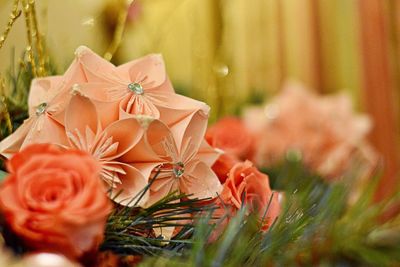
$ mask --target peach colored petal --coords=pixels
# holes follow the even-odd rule
[[[126,119],[120,120],[109,125],[104,131],[107,136],[112,137],[115,142],[118,142],[118,148],[116,153],[112,158],[119,158],[133,148],[139,142],[143,135],[144,131],[137,120],[133,118]]]
[[[147,162],[142,163],[130,163],[133,167],[139,170],[146,179],[150,179],[152,173],[156,167],[160,165],[159,162]]]
[[[154,103],[160,107],[176,110],[183,114],[180,114],[181,118],[185,117],[198,110],[202,110],[202,112],[208,115],[210,111],[210,107],[206,103],[181,95],[177,94],[173,94],[165,92],[158,92],[158,100]],[[182,115],[185,113],[187,115]],[[169,115],[167,113],[166,117]],[[176,117],[179,118],[179,116]]]
[[[127,78],[133,81],[138,80],[144,76],[147,80],[151,81],[151,87],[157,87],[161,85],[165,82],[166,78],[166,74],[164,62],[162,56],[159,54],[152,54],[125,64],[117,67],[117,70],[125,75],[127,74]]]
[[[64,128],[64,127],[47,114],[42,114],[33,122],[32,127],[29,131],[25,138],[23,143],[20,148],[20,150],[31,144],[38,143],[46,143],[63,145],[67,145],[68,143]]]
[[[59,92],[63,78],[62,76],[52,76],[50,77],[33,79],[31,84],[30,91],[28,99],[29,113],[30,116],[34,116],[36,113],[36,109],[40,104],[49,102],[55,95]]]
[[[223,151],[219,151],[210,146],[204,139],[203,140],[201,143],[201,145],[195,159],[202,161],[208,165],[209,166],[211,166],[217,161],[221,154],[223,154]]]
[[[173,175],[172,168],[170,169],[162,169],[162,167],[160,167],[161,171],[158,173],[158,170],[155,171],[153,176],[152,179],[156,179],[153,182],[151,189],[153,191],[157,191],[162,190],[165,186],[166,185],[172,182],[174,183],[178,183],[178,177],[174,177]],[[172,179],[171,177],[175,178],[177,179]]]
[[[72,92],[75,94],[78,94],[88,98],[90,98],[91,102],[95,105],[99,118],[101,122],[102,128],[104,128],[111,123],[119,119],[118,108],[118,102],[110,101],[107,95],[101,92],[105,92],[98,88],[98,86],[107,86],[103,83],[87,83],[85,84],[80,84],[76,86],[76,92]],[[63,114],[65,117],[65,112],[60,113],[54,116],[61,117]],[[90,91],[93,90],[93,93]]]
[[[128,118],[137,115],[147,115],[155,118],[156,119],[160,118],[160,113],[158,109],[156,107],[147,97],[139,95],[134,95],[125,98],[120,102],[119,107],[119,113],[120,118]]]
[[[149,198],[146,204],[146,207],[148,207],[165,197],[169,194],[173,192],[178,192],[179,194],[179,186],[177,182],[171,179],[165,179],[157,181],[157,178],[154,182],[160,183],[161,181],[162,185],[159,190],[155,191],[151,189],[150,188],[150,193]]]
[[[176,227],[170,226],[172,227],[166,227],[154,228],[153,230],[155,234],[156,237],[161,236],[166,240],[170,240],[173,237]],[[177,221],[171,221],[170,223],[172,224]]]
[[[138,196],[147,185],[147,180],[139,170],[127,164],[120,164],[126,173],[121,179],[121,184],[119,184],[112,190],[111,194],[111,198],[118,203],[125,205],[132,206],[137,202],[134,198]],[[138,206],[144,205],[148,198],[148,193],[146,193],[138,204]]]
[[[161,158],[167,156],[162,143],[166,137],[171,133],[165,124],[158,120],[152,120],[147,126],[143,137],[136,146],[129,150],[126,154],[122,156],[122,160],[128,163],[137,164],[146,163],[139,168],[141,169],[142,167],[146,168],[145,172],[150,174],[151,170],[148,173],[150,166],[156,166],[166,161]]]
[[[75,90],[77,85],[88,81],[86,77],[83,72],[82,67],[78,59],[75,59],[69,67],[62,77],[61,81],[56,85],[56,91],[48,101],[48,107],[49,112],[55,120],[57,120],[60,124],[64,125],[65,109],[71,97],[71,93]],[[51,77],[47,77],[50,79]]]
[[[34,124],[34,120],[33,118],[29,118],[24,121],[24,122],[14,133],[10,135],[0,142],[0,154],[6,158],[10,158],[11,156],[19,151],[21,146],[24,142],[26,136],[32,128]]]
[[[118,77],[118,73],[116,70],[115,66],[95,53],[90,49],[84,46],[81,46],[77,48],[75,53],[77,60],[81,66],[83,72],[85,76],[87,81],[96,83],[112,81],[117,80],[122,80],[122,77]]]
[[[131,163],[152,163],[161,161],[161,157],[157,155],[151,147],[147,140],[146,133],[143,138],[139,141],[137,145],[130,150],[125,153],[121,158],[124,162]]]
[[[93,82],[88,82],[90,83],[79,84],[79,91],[84,95],[90,98],[90,99],[105,102],[113,102],[114,106],[118,106],[118,103],[115,103],[114,101],[118,99],[118,97],[114,97],[110,92],[117,91],[120,86],[119,84],[115,85],[109,84],[111,83]]]
[[[197,153],[204,138],[205,133],[207,127],[208,117],[205,113],[200,110],[196,112],[192,115],[182,120],[178,123],[171,127],[171,132],[174,138],[177,147],[180,153],[186,154],[182,156],[193,156]]]
[[[78,132],[82,134],[86,133],[87,126],[94,134],[98,134],[101,130],[100,120],[98,119],[96,107],[94,105],[89,99],[83,96],[79,95],[74,95],[71,99],[66,111],[65,127],[67,132],[74,133]]]
[[[98,101],[91,99],[91,100],[96,107],[97,112],[99,118],[101,122],[102,129],[106,128],[109,125],[113,122],[117,121],[119,117],[118,110],[118,106],[114,103],[112,102]]]
[[[199,161],[195,162],[195,161],[186,165],[185,173],[183,177],[179,180],[180,188],[183,193],[190,194],[192,195],[191,198],[213,198],[218,196],[222,189],[222,187],[217,176],[215,174],[211,169],[211,168],[204,163]]]
[[[170,128],[187,117],[190,117],[191,115],[199,110],[208,115],[210,111],[210,107],[206,103],[192,99],[182,95],[163,92],[157,92],[157,94],[151,95],[154,103],[160,111],[160,120],[164,121]]]

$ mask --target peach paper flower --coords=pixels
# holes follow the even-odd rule
[[[263,108],[252,108],[247,110],[244,117],[248,127],[255,136],[257,151],[255,159],[258,166],[269,166],[283,159],[289,151],[294,151],[299,154],[306,165],[316,172],[329,178],[340,177],[349,167],[351,156],[367,147],[366,136],[372,126],[368,117],[361,115],[354,115],[350,98],[344,95],[325,96],[321,97],[313,94],[308,90],[297,84],[288,84],[284,90]],[[368,152],[363,155],[368,162],[374,161],[375,153]]]
[[[0,207],[9,226],[24,242],[26,246],[36,251],[60,253],[74,259],[80,258],[84,254],[96,249],[102,240],[106,221],[111,208],[111,204],[106,194],[105,188],[99,178],[100,167],[94,159],[84,152],[75,150],[65,150],[57,146],[46,144],[35,144],[28,147],[13,156],[7,163],[8,170],[10,174],[0,186]]]
[[[166,74],[164,63],[161,55],[149,55],[117,67],[98,56],[89,49],[85,47],[80,47],[78,52],[82,68],[88,80],[93,82],[81,85],[81,93],[94,100],[114,105],[113,109],[119,112],[119,118],[125,118],[137,115],[147,115],[161,120],[169,126],[179,122],[186,117],[191,115],[195,111],[200,109],[207,113],[209,112],[209,107],[203,103],[187,97],[176,94]],[[108,111],[104,111],[106,116]],[[101,108],[100,112],[104,112]]]
[[[159,170],[161,171],[150,188],[148,206],[175,191],[181,192],[187,194],[191,194],[191,198],[205,198],[217,196],[221,189],[221,185],[217,177],[210,167],[215,161],[218,156],[217,152],[209,146],[203,140],[207,124],[207,115],[201,111],[197,111],[193,116],[183,120],[172,128],[168,128],[165,124],[158,120],[152,120],[147,127],[146,134],[140,143],[126,154],[122,159],[126,162],[132,162],[132,165],[136,167],[146,176],[150,176],[151,173],[155,174]]]
[[[53,76],[42,78],[38,78],[33,80],[31,85],[28,102],[29,112],[29,117],[13,134],[9,136],[0,143],[0,154],[8,158],[21,149],[25,148],[27,145],[35,143],[50,143],[67,144],[64,129],[64,110],[69,101],[74,84],[85,82],[86,79],[81,70],[79,61],[76,58],[63,76]]]
[[[95,106],[88,98],[78,95],[73,96],[66,110],[65,126],[70,145],[71,147],[87,152],[97,159],[101,166],[101,170],[100,177],[112,188],[111,197],[117,202],[121,204],[135,204],[132,200],[147,184],[147,180],[140,171],[128,164],[122,161],[121,157],[136,145],[143,135],[143,130],[137,120],[133,118],[124,119],[113,122],[103,129]],[[147,201],[144,197],[142,202]]]

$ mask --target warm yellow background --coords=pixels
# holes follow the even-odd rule
[[[360,88],[359,77],[359,59],[357,53],[357,19],[354,0],[320,1],[320,12],[318,25],[314,25],[311,2],[307,0],[144,0],[138,1],[141,5],[141,12],[138,19],[128,25],[126,35],[118,55],[118,61],[122,62],[149,53],[162,53],[165,58],[170,76],[178,88],[185,88],[195,97],[213,102],[215,87],[223,87],[224,97],[234,101],[242,100],[251,92],[277,91],[283,79],[294,78],[305,82],[316,90],[329,91],[345,89],[358,96]],[[83,1],[74,0],[64,1],[46,0],[37,2],[41,29],[45,36],[54,60],[60,68],[65,67],[72,58],[74,49],[83,43],[99,53],[104,53],[108,39],[104,32],[102,12],[111,6],[112,1],[87,0]],[[0,52],[0,71],[8,69],[11,49],[15,46],[18,57],[25,46],[24,20],[20,18],[13,29],[5,46]],[[317,71],[323,72],[323,84],[316,81],[315,43],[314,36],[315,27],[322,29],[320,48],[322,55],[323,69]],[[0,0],[0,25],[5,25],[11,8],[11,1]]]

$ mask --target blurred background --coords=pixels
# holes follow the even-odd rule
[[[400,116],[400,0],[137,0],[133,2],[102,0],[72,0],[66,1],[36,0],[40,32],[44,35],[51,57],[58,71],[62,72],[72,61],[75,49],[80,45],[85,45],[101,55],[105,53],[113,39],[116,28],[123,26],[125,31],[120,44],[112,59],[113,63],[120,64],[149,53],[163,53],[169,75],[178,92],[206,101],[212,108],[212,120],[227,114],[235,114],[240,107],[249,103],[261,103],[280,90],[286,80],[297,80],[316,92],[323,94],[346,90],[353,98],[354,104],[359,111],[368,113],[374,121],[374,128],[369,138],[384,158],[385,170],[382,191],[390,191],[396,180],[400,164],[399,134]],[[27,45],[25,22],[22,16],[15,23],[0,53],[0,72],[5,74],[13,61],[21,56]],[[13,0],[0,0],[0,27],[6,26],[13,6]]]

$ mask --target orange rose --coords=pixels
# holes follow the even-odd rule
[[[41,251],[61,253],[71,258],[75,259],[96,248],[102,240],[106,220],[111,208],[111,204],[105,192],[105,188],[99,177],[100,167],[97,162],[84,152],[73,150],[65,151],[53,145],[45,144],[36,144],[30,146],[13,156],[6,165],[10,174],[0,187],[0,207],[10,228],[23,240],[27,247]]]
[[[269,177],[257,170],[250,161],[238,163],[232,168],[224,185],[223,186],[223,190],[221,194],[221,199],[226,207],[234,213],[244,205],[246,205],[250,212],[256,212],[262,220],[263,230],[267,230],[272,224],[279,214],[280,210],[280,206],[277,193],[273,193],[269,185]],[[268,208],[268,205],[271,198],[271,203]]]
[[[215,172],[219,179],[221,183],[224,183],[226,180],[229,172],[236,163],[240,162],[234,155],[226,153],[222,153],[212,167],[212,170]]]
[[[207,141],[212,147],[220,149],[224,151],[229,154],[233,154],[235,156],[240,159],[250,159],[252,152],[252,146],[253,140],[252,136],[247,129],[244,124],[240,119],[232,117],[227,117],[220,120],[215,124],[208,129],[205,137]]]

